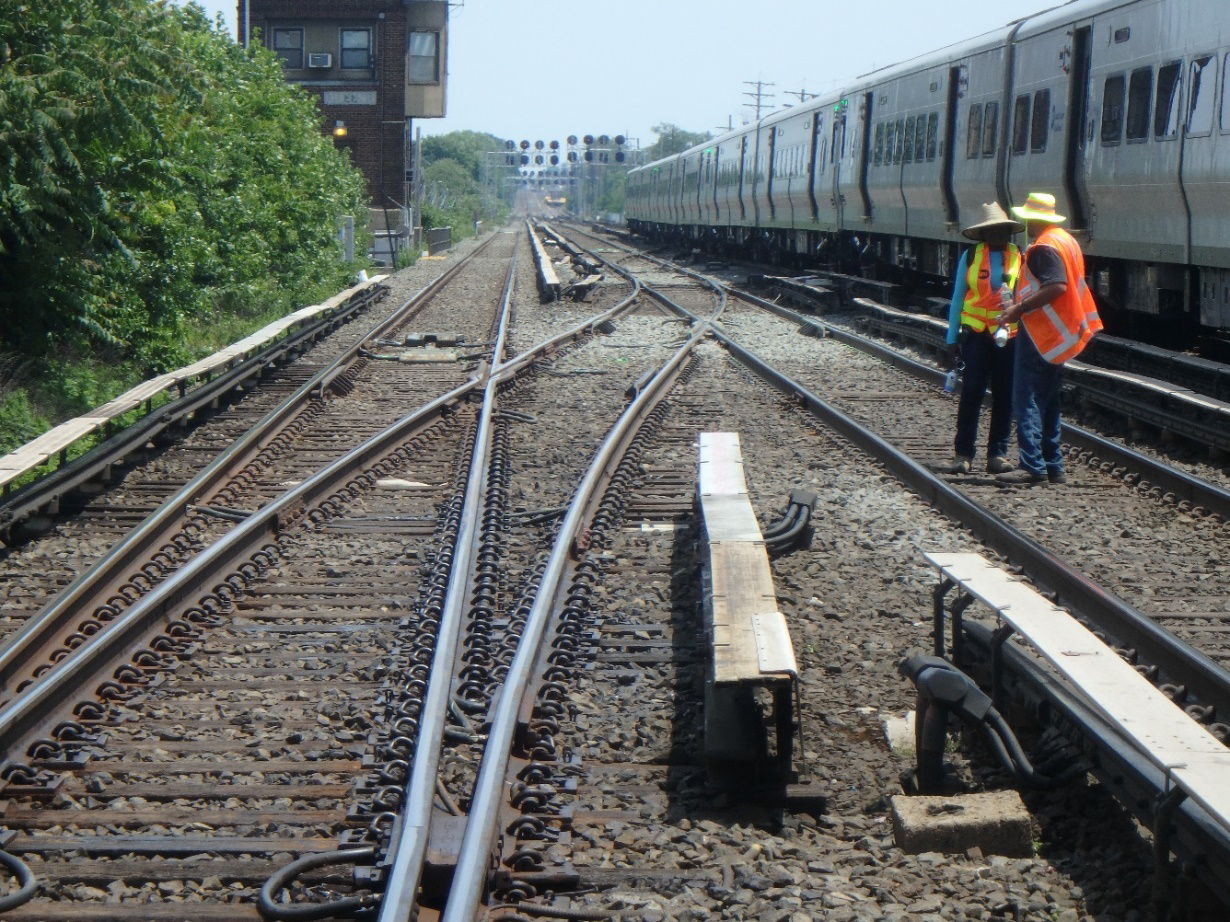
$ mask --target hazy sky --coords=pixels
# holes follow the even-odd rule
[[[1063,0],[1018,0],[1014,3],[937,4],[918,0],[781,0],[622,0],[613,4],[586,0],[538,0],[524,4],[502,0],[467,0],[453,5],[450,22],[448,117],[418,121],[425,135],[472,129],[515,140],[563,140],[568,134],[624,134],[646,145],[653,141],[652,126],[666,121],[692,132],[714,131],[741,123],[752,114],[751,83],[775,84],[763,87],[765,109],[799,101],[794,92],[823,93],[856,76],[998,28],[1013,19],[1059,5]],[[222,12],[234,35],[237,0],[206,0],[200,4],[211,14]]]

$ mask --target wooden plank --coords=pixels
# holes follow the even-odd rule
[[[1091,700],[1092,706],[1224,826],[1230,826],[1230,788],[1224,781],[1230,774],[1230,750],[1192,719],[1115,652],[1067,613],[976,553],[923,554],[940,572],[992,609],[1034,647],[1056,670]]]
[[[738,434],[724,432],[699,434],[698,492],[707,540],[707,609],[713,646],[713,682],[720,685],[788,680],[798,672],[787,625],[778,608],[767,551],[748,496]]]

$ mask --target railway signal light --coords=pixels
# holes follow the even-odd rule
[[[586,134],[583,139],[585,145],[590,146],[594,143],[594,136]]]
[[[556,140],[552,140],[549,144],[550,150],[558,150],[560,146],[559,142]]]
[[[516,142],[512,140],[508,140],[504,143],[507,150],[515,150],[516,146]]]
[[[568,135],[567,142],[569,146],[576,146],[578,139],[576,135]]]
[[[520,143],[520,147],[522,151],[528,150],[530,146],[530,142],[527,140],[522,140]]]
[[[544,149],[544,142],[540,140],[536,140],[534,144],[535,149],[540,150]]]

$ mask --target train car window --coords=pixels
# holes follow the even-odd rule
[[[1101,142],[1105,146],[1118,144],[1122,141],[1126,84],[1123,74],[1107,77],[1104,87],[1102,106]]]
[[[896,124],[893,120],[886,123],[886,143],[883,163],[890,166],[892,162],[896,135]]]
[[[1025,155],[1028,145],[1028,135],[1030,123],[1030,114],[1031,98],[1027,93],[1017,97],[1014,105],[1013,128],[1011,151],[1013,155]]]
[[[342,69],[352,70],[357,69],[365,70],[370,69],[372,62],[371,49],[372,45],[371,36],[371,29],[341,29],[340,34],[340,65]]]
[[[896,122],[895,142],[893,160],[893,164],[899,164],[903,161],[905,142],[905,121],[899,118]]]
[[[1186,131],[1189,136],[1203,136],[1211,133],[1215,105],[1217,60],[1213,55],[1201,55],[1191,61],[1189,71],[1189,95]]]
[[[1050,89],[1038,90],[1034,95],[1032,119],[1030,132],[1031,138],[1031,152],[1038,153],[1045,152],[1049,130],[1050,112]]]
[[[926,160],[930,162],[935,160],[937,155],[938,139],[938,130],[939,112],[933,112],[928,116],[927,123],[926,146]]]
[[[1177,137],[1180,115],[1180,101],[1182,77],[1182,62],[1175,61],[1163,65],[1159,68],[1157,78],[1157,91],[1154,115],[1154,136],[1159,139],[1172,139]]]
[[[978,157],[981,149],[982,111],[982,105],[975,105],[970,108],[967,142],[967,158],[972,159]]]
[[[914,136],[914,162],[923,162],[925,155],[926,129],[926,118],[920,114],[917,118]]]
[[[1152,102],[1153,72],[1151,66],[1134,70],[1131,74],[1128,89],[1126,124],[1126,139],[1130,142],[1147,140],[1149,114]]]
[[[1226,104],[1226,92],[1230,87],[1227,87],[1227,72],[1230,71],[1230,54],[1227,54],[1223,60],[1223,69],[1220,119],[1220,129],[1223,133],[1230,132],[1230,109]]]
[[[904,139],[902,160],[905,164],[913,162],[915,125],[916,120],[914,116],[910,116],[905,121]]]
[[[988,102],[984,106],[983,127],[983,136],[982,153],[984,157],[991,157],[995,155],[997,144],[998,114],[998,103]]]
[[[882,165],[883,159],[885,126],[883,122],[879,122],[876,126],[874,137],[873,165],[878,166]]]
[[[281,60],[284,68],[296,70],[303,68],[304,29],[300,28],[274,28],[272,36],[272,49],[277,57]]]
[[[407,37],[407,69],[406,78],[408,83],[419,84],[433,84],[439,81],[439,63],[438,58],[439,34],[435,32],[410,32]]]

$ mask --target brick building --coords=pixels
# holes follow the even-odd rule
[[[323,131],[333,135],[336,145],[347,150],[366,178],[373,209],[404,207],[409,200],[410,169],[409,154],[413,118],[444,116],[445,100],[448,3],[444,0],[237,0],[239,42],[246,47],[250,39],[273,51],[282,61],[286,77],[318,97]]]

